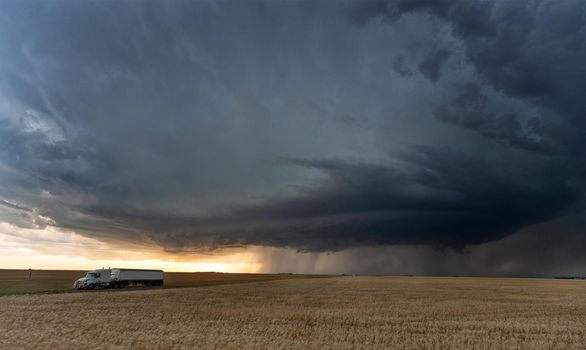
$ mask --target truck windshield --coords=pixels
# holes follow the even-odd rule
[[[86,277],[91,278],[96,278],[97,276],[97,274],[96,273],[92,273],[88,272],[87,274],[86,272]]]

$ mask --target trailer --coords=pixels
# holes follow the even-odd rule
[[[110,283],[111,287],[116,288],[139,285],[150,286],[163,286],[163,270],[153,270],[131,269],[114,268],[111,271]]]
[[[163,270],[157,270],[131,269],[123,268],[114,268],[112,269],[100,269],[88,271],[84,277],[80,278],[73,283],[73,288],[78,289],[112,288],[118,288],[134,286],[164,286]]]

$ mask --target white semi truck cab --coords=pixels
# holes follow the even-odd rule
[[[163,270],[157,270],[127,269],[123,268],[115,268],[111,269],[100,269],[88,271],[85,276],[78,279],[73,283],[73,288],[78,289],[113,288],[116,288],[134,286],[163,286]]]
[[[111,269],[99,269],[97,270],[88,271],[85,276],[80,278],[75,281],[73,287],[77,289],[94,289],[100,287],[106,287],[110,285],[111,277]]]

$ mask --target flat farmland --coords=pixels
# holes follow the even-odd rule
[[[89,348],[116,349],[425,349],[584,349],[586,345],[586,281],[571,280],[473,278],[347,277],[292,279],[188,288],[25,295],[0,296],[0,349],[66,349]]]
[[[0,296],[4,295],[23,294],[68,292],[73,292],[72,285],[75,280],[85,275],[86,271],[48,270],[35,270],[31,271],[31,277],[29,281],[29,270],[0,270]],[[164,276],[165,286],[162,288],[173,288],[206,286],[222,284],[231,284],[277,280],[282,279],[315,278],[328,277],[317,275],[266,274],[232,273],[200,272],[188,273],[169,272],[165,272]]]

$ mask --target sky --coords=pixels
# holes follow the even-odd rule
[[[586,78],[586,3],[579,0],[542,0],[190,1],[72,1],[4,0],[0,14],[0,268],[89,269],[102,266],[157,267],[170,271],[203,271],[512,276],[586,276],[586,151]]]

